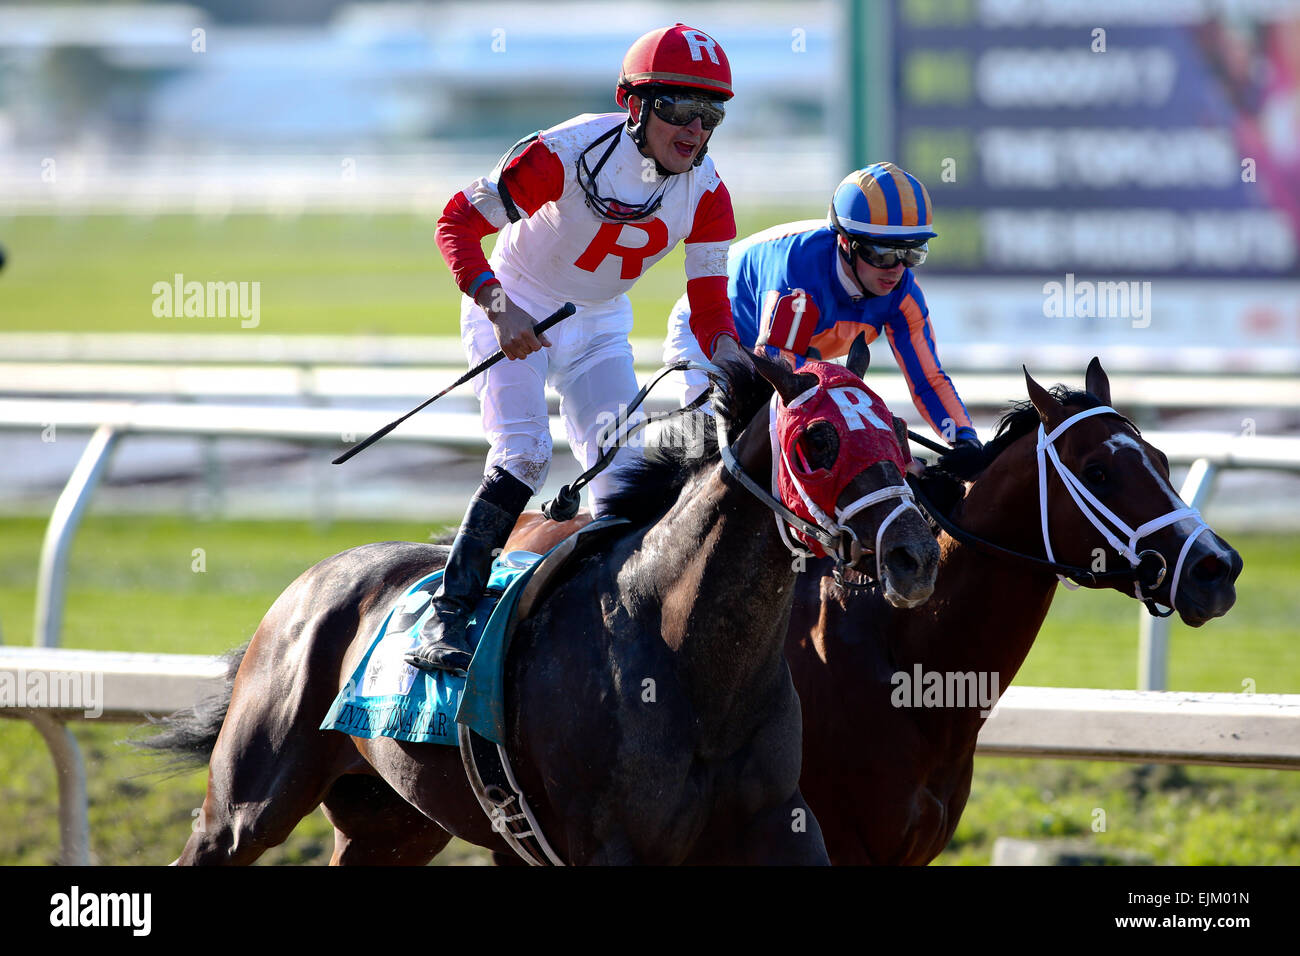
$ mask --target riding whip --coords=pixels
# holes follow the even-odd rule
[[[405,421],[451,391],[489,368],[505,357],[504,351],[498,350],[482,362],[468,371],[440,392],[399,418],[390,423],[355,445],[333,460],[333,464],[341,464],[388,434]],[[564,319],[574,314],[576,309],[573,303],[567,302],[554,313],[533,327],[534,334],[540,335]]]

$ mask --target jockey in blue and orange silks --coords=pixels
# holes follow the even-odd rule
[[[935,237],[929,193],[917,179],[891,163],[877,163],[847,175],[834,192],[827,220],[808,220],[775,226],[736,242],[728,252],[728,293],[737,332],[747,349],[762,344],[772,356],[783,352],[799,366],[811,347],[825,360],[845,355],[860,331],[870,343],[883,331],[908,384],[914,404],[927,423],[953,447],[944,458],[945,466],[960,474],[982,458],[980,443],[968,412],[940,362],[926,302],[911,270],[927,258],[928,240]],[[684,296],[674,307],[664,354],[666,362],[704,359],[691,331],[689,302]],[[704,373],[691,371],[676,374],[685,404],[709,387]]]

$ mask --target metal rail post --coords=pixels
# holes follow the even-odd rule
[[[1138,690],[1166,690],[1168,681],[1168,642],[1171,618],[1155,618],[1148,613],[1145,607],[1140,607],[1139,614]],[[1206,459],[1197,459],[1191,466],[1180,491],[1180,497],[1190,506],[1200,510],[1209,498],[1218,469]]]
[[[43,543],[37,581],[34,642],[36,646],[56,647],[60,644],[67,561],[71,542],[89,497],[106,467],[111,452],[120,436],[112,425],[101,425],[93,434],[57,502],[52,514]]]
[[[21,711],[21,716],[30,721],[46,741],[55,765],[59,798],[59,817],[61,844],[60,864],[71,866],[90,866],[88,807],[86,774],[80,750],[75,737],[64,723],[49,713],[38,710]]]

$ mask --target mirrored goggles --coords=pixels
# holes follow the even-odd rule
[[[712,130],[722,122],[725,114],[725,106],[721,101],[698,97],[665,94],[657,96],[653,99],[651,107],[656,116],[665,122],[675,126],[686,126],[698,117],[704,130]]]
[[[851,243],[852,250],[870,266],[882,269],[894,268],[899,263],[909,267],[918,266],[924,262],[928,254],[928,242],[913,247],[903,247],[880,245],[856,240]]]

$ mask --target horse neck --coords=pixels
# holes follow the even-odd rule
[[[772,512],[719,465],[685,488],[674,508],[643,537],[642,551],[654,565],[644,569],[661,609],[662,637],[681,656],[683,676],[703,712],[725,713],[742,703],[738,697],[781,678],[783,640],[788,626],[795,576],[791,554],[779,540]],[[737,444],[737,458],[747,474],[765,489],[770,484],[771,456],[767,433],[768,410],[762,409]]]
[[[937,593],[923,609],[930,612],[923,626],[906,627],[894,652],[900,662],[921,664],[926,671],[989,671],[997,674],[1000,690],[1005,690],[1024,661],[1044,621],[1055,592],[1055,575],[1016,559],[989,554],[974,546],[962,544],[944,535]],[[1011,444],[970,487],[951,517],[958,526],[995,544],[1025,554],[1039,556],[1043,553],[1033,435]]]

